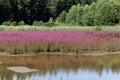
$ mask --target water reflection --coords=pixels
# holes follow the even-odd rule
[[[78,65],[74,65],[69,67],[67,66],[68,67],[61,65],[63,66],[53,66],[45,68],[45,69],[39,67],[35,68],[38,69],[38,72],[30,73],[23,74],[17,73],[11,72],[13,71],[8,71],[6,68],[6,66],[2,65],[0,67],[0,79],[3,80],[119,80],[120,78],[120,68],[114,68],[110,67],[112,68],[104,67],[99,67],[93,66],[95,67],[86,66]]]

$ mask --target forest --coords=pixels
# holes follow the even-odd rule
[[[34,24],[35,25],[42,22],[48,22],[52,25],[54,25],[58,23],[66,24],[79,25],[85,25],[89,26],[100,25],[111,25],[118,24],[120,21],[120,0],[0,0],[0,24],[7,25],[8,25],[11,23],[13,25],[26,24],[30,25]]]

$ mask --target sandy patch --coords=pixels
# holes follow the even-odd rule
[[[36,72],[38,70],[28,68],[23,66],[17,66],[13,67],[9,67],[6,69],[13,71],[13,72],[22,73],[23,73]]]
[[[0,62],[0,64],[3,64],[3,62]]]
[[[105,51],[101,52],[98,51],[94,52],[96,51],[92,52],[83,54],[80,55],[89,56],[98,56],[111,55],[116,55],[116,54],[120,55],[120,51],[110,52]]]
[[[120,51],[93,51],[87,52],[88,51],[79,53],[75,53],[67,52],[69,53],[55,52],[46,52],[36,53],[32,52],[20,54],[12,54],[4,52],[0,52],[0,56],[38,56],[36,55],[40,56],[38,55],[45,55],[43,54],[48,55],[46,54],[55,55],[68,55],[69,57],[69,55],[73,56],[71,55],[75,56],[73,55],[78,56],[82,56],[80,55],[89,56],[100,56],[109,55],[120,54]]]

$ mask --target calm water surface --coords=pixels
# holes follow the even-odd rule
[[[116,69],[100,67],[96,67],[90,68],[89,66],[87,67],[82,66],[81,68],[81,66],[73,67],[68,68],[63,66],[55,69],[55,65],[53,68],[54,69],[49,69],[49,67],[46,69],[45,70],[37,68],[38,72],[29,73],[25,74],[15,73],[11,71],[8,71],[6,68],[8,67],[1,65],[0,68],[1,68],[0,71],[0,78],[1,78],[0,80],[120,80],[120,70],[118,68]]]

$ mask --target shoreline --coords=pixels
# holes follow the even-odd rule
[[[71,52],[66,52],[68,53],[62,52],[41,52],[37,53],[31,52],[27,53],[29,52],[25,53],[19,54],[13,54],[5,52],[0,52],[0,56],[12,56],[10,57],[14,56],[12,57],[17,56],[31,56],[44,55],[57,55],[70,56],[99,56],[110,55],[114,55],[118,54],[119,56],[120,52],[120,51],[92,51],[90,52],[77,53]]]
[[[94,52],[87,53],[81,54],[77,54],[73,53],[75,54],[71,53],[72,54],[68,53],[70,54],[66,53],[62,54],[57,52],[55,53],[49,53],[48,55],[48,52],[44,53],[34,54],[33,53],[29,54],[0,54],[0,62],[4,63],[3,64],[3,65],[16,66],[28,66],[26,65],[36,66],[36,65],[40,67],[45,67],[57,65],[73,64],[77,64],[82,65],[84,64],[89,65],[87,64],[92,65],[90,64],[94,65],[98,64],[97,63],[103,66],[106,65],[107,62],[109,65],[113,64],[113,62],[118,63],[120,62],[120,51],[112,52],[104,52],[106,51],[102,52],[104,51],[100,52],[101,51],[97,52],[96,51]]]

